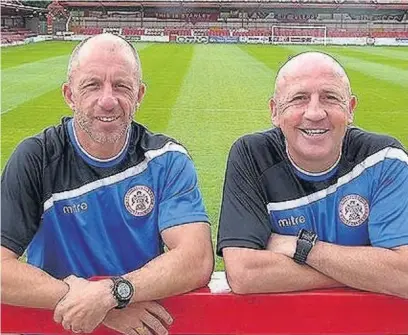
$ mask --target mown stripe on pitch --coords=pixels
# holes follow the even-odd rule
[[[256,59],[257,61],[261,62],[274,71],[274,77],[279,69],[288,59],[292,55],[291,51],[287,49],[277,45],[240,45],[240,48]],[[276,78],[272,78],[272,85],[274,80]]]
[[[2,83],[1,92],[2,94],[1,109],[2,114],[15,108],[19,105],[25,102],[35,98],[45,93],[60,87],[66,78],[66,71],[68,59],[67,55],[47,59],[36,62],[21,65],[17,67],[9,68],[2,71]]]
[[[348,57],[356,58],[363,61],[371,63],[387,65],[395,69],[400,70],[398,69],[406,70],[408,69],[407,65],[408,53],[405,53],[405,59],[402,59],[402,53],[398,54],[394,57],[392,53],[384,53],[383,55],[379,54],[375,54],[374,51],[382,49],[385,51],[386,47],[368,47],[364,48],[360,47],[350,46],[348,47],[342,47],[340,48],[336,47],[330,50],[334,53],[347,56]],[[370,50],[374,52],[372,54]]]
[[[355,70],[364,74],[375,78],[381,80],[404,87],[404,88],[408,87],[408,70],[404,70],[398,69],[386,64],[381,64],[364,60],[365,59],[346,56],[350,50],[353,50],[352,47],[344,47],[340,49],[338,47],[326,48],[311,46],[284,46],[295,53],[313,50],[321,50],[335,57],[345,68]]]
[[[352,47],[353,51],[354,51],[366,54],[369,56],[372,55],[384,57],[390,59],[404,61],[406,62],[408,59],[408,48],[406,47],[396,47],[364,46],[360,46],[362,47],[354,46],[356,47]]]
[[[69,55],[78,43],[77,41],[48,41],[46,42],[41,42],[4,48],[1,49],[1,53],[2,57],[1,61],[2,69],[5,69],[31,63],[40,61],[59,56]]]
[[[138,42],[132,42],[132,44],[137,51],[139,52],[144,49],[148,48],[148,47],[153,45],[152,43]]]
[[[65,55],[70,55],[73,50],[80,41],[47,41],[45,42],[41,42],[19,46],[8,47],[1,49],[1,67],[3,70],[9,68],[14,67],[47,59]],[[150,43],[138,42],[133,44],[137,50],[141,50],[149,46]]]
[[[27,101],[19,105],[8,113],[1,115],[1,125],[2,129],[1,136],[1,148],[2,168],[3,168],[9,156],[20,141],[27,137],[38,133],[47,127],[58,124],[62,117],[66,115],[71,115],[71,112],[66,105],[62,96],[61,89],[57,88],[37,97]]]
[[[180,91],[184,78],[190,67],[191,59],[193,55],[193,46],[189,45],[169,44],[153,44],[152,46],[141,51],[140,54],[143,72],[143,82],[147,85],[146,95],[141,105],[141,109],[137,112],[136,117],[137,121],[147,126],[153,131],[164,132],[167,128],[172,107],[175,103]]]

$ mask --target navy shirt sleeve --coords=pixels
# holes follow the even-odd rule
[[[40,143],[34,137],[23,141],[15,150],[7,163],[2,175],[1,182],[1,219],[2,223],[1,232],[1,245],[21,256],[38,229],[42,213],[41,193],[42,177],[42,151]]]
[[[375,192],[371,206],[369,220],[369,234],[372,245],[380,247],[391,248],[404,245],[408,245],[408,155],[403,149],[395,148],[389,148],[382,165],[381,174],[378,178],[378,186]]]
[[[205,209],[201,193],[199,188],[197,175],[192,160],[186,154],[178,152],[172,152],[167,155],[167,164],[164,185],[161,193],[159,207],[159,230],[162,231],[170,227],[187,223],[202,222],[209,222]]]
[[[261,171],[257,167],[253,153],[244,139],[240,139],[235,143],[231,149],[228,159],[225,178],[218,233],[217,250],[217,254],[221,256],[223,247],[243,247],[261,250],[266,248],[267,242],[272,232],[268,217],[267,206],[267,202],[263,193],[260,178]],[[257,150],[255,146],[252,150]]]

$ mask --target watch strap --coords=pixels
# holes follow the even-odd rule
[[[317,234],[313,232],[305,230],[306,229],[301,229],[299,232],[297,241],[296,250],[293,257],[294,261],[299,264],[305,264],[308,256],[311,250],[315,244],[317,240]]]

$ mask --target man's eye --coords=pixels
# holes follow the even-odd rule
[[[118,88],[129,89],[129,87],[127,85],[123,84],[116,84],[117,89]]]
[[[327,100],[336,101],[339,99],[335,96],[331,95],[327,95],[326,98]]]
[[[86,88],[93,88],[97,87],[97,83],[95,82],[90,82],[92,83],[88,83],[83,86]]]
[[[306,96],[300,95],[302,96],[296,96],[292,98],[292,102],[297,102],[301,101],[306,100]]]

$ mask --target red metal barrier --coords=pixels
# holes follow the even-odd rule
[[[408,300],[401,299],[394,297],[357,291],[349,289],[311,291],[307,292],[282,294],[265,294],[241,296],[232,294],[212,294],[206,288],[195,292],[163,300],[162,303],[174,317],[175,321],[170,330],[170,334],[222,335],[233,334],[260,335],[265,334],[393,334],[408,334]],[[52,321],[52,311],[10,306],[2,304],[2,333],[17,333],[62,334],[66,333],[61,326]],[[93,334],[114,334],[108,329],[101,325]]]

